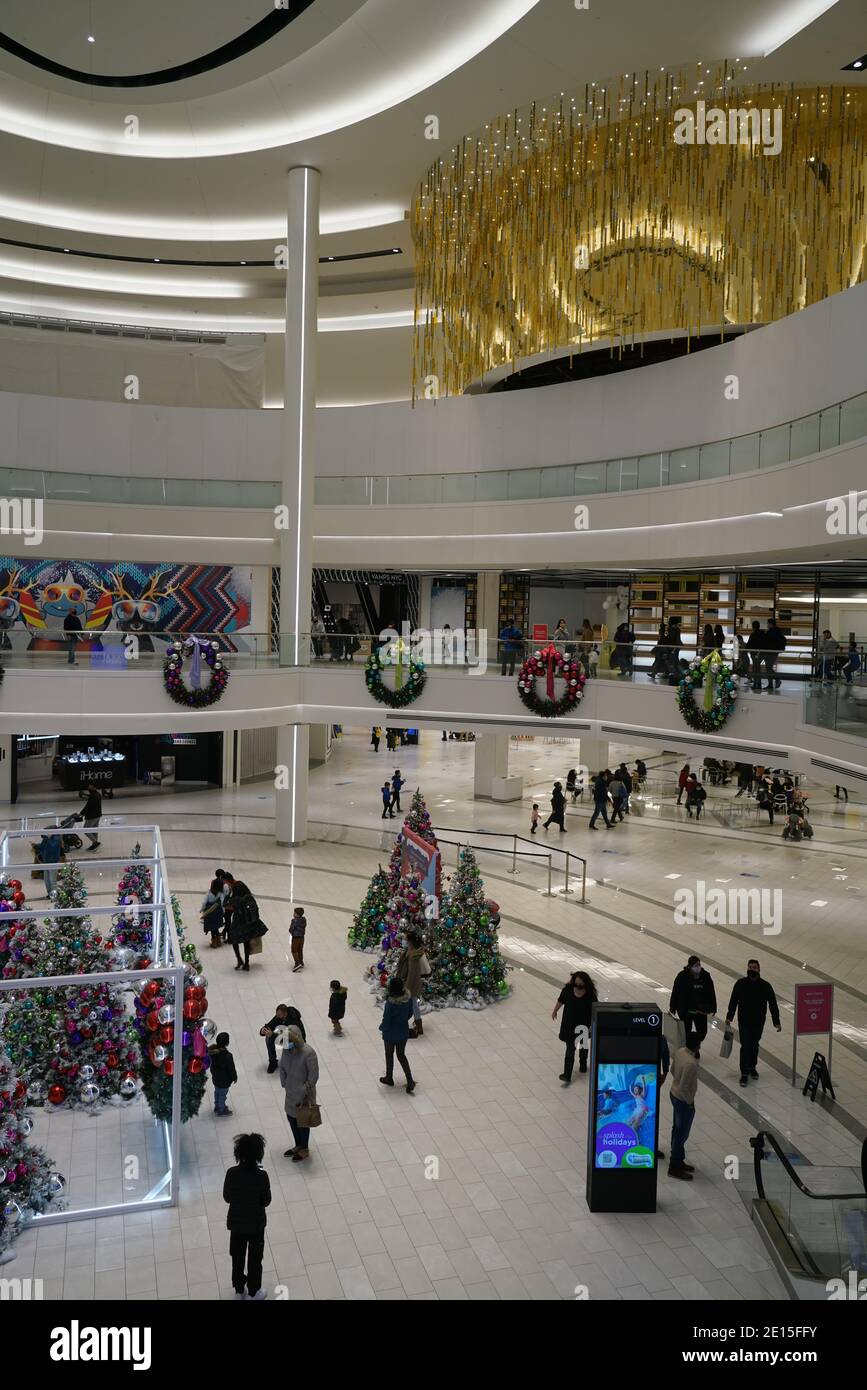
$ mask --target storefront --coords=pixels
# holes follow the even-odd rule
[[[81,792],[92,782],[109,797],[124,788],[131,790],[147,784],[206,786],[220,786],[222,781],[222,731],[215,732],[108,737],[54,735],[50,737],[19,735],[11,740],[12,761],[10,795],[12,803],[31,792],[47,792],[52,787],[68,792]]]

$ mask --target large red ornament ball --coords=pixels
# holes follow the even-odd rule
[[[62,1104],[66,1097],[66,1092],[63,1086],[56,1084],[49,1087],[47,1094],[47,1098],[50,1103],[54,1105],[58,1105]]]
[[[198,1074],[204,1069],[204,1065],[202,1059],[194,1056],[188,1063],[188,1069],[191,1074]]]
[[[147,1014],[145,1021],[147,1028],[152,1032],[156,1032],[160,1026],[157,1014],[154,1010]]]
[[[150,1008],[159,991],[159,987],[154,981],[149,981],[143,988],[140,996],[144,1004]]]
[[[185,1019],[192,1021],[199,1017],[199,1005],[194,1001],[191,1000],[183,1004],[183,1015]]]
[[[174,1064],[173,1060],[169,1059],[163,1063],[163,1070],[166,1075],[171,1076],[173,1075],[174,1068]]]
[[[168,1025],[161,1028],[159,1032],[159,1039],[162,1044],[169,1044],[173,1042],[174,1034],[173,1026]]]

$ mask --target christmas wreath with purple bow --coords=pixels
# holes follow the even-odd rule
[[[228,672],[220,657],[219,644],[213,641],[202,641],[193,635],[173,642],[166,650],[163,672],[165,689],[174,702],[189,708],[202,708],[216,703],[222,696],[228,683]],[[184,660],[187,655],[192,656],[189,688],[185,683],[183,677]],[[207,685],[201,686],[201,667],[202,659],[210,671],[210,679]]]
[[[517,681],[519,695],[523,704],[534,713],[547,718],[560,716],[575,708],[582,698],[586,679],[580,664],[559,651],[552,643],[543,649],[536,650],[523,663]],[[540,699],[536,692],[536,680],[543,677],[546,681],[546,699]],[[554,682],[556,677],[565,680],[565,688],[561,696],[557,697]]]

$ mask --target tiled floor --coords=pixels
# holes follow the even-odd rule
[[[266,783],[225,792],[125,795],[106,806],[111,817],[159,820],[190,936],[197,934],[197,907],[214,866],[222,862],[251,883],[272,931],[249,974],[237,974],[230,950],[204,951],[211,1017],[231,1034],[240,1080],[231,1093],[232,1120],[215,1120],[208,1104],[184,1130],[181,1202],[174,1210],[28,1230],[20,1240],[14,1274],[43,1278],[46,1298],[214,1299],[230,1297],[222,1181],[236,1131],[254,1128],[266,1135],[272,1190],[264,1282],[295,1299],[570,1299],[585,1284],[591,1299],[783,1299],[741,1194],[751,1191],[750,1135],[766,1122],[808,1163],[850,1166],[857,1161],[867,1110],[867,961],[861,939],[867,863],[866,808],[813,792],[815,841],[783,846],[777,831],[732,817],[730,789],[712,790],[705,824],[688,823],[668,789],[674,761],[656,755],[652,793],[615,832],[587,835],[587,809],[570,810],[568,846],[588,858],[588,904],[546,893],[544,868],[484,853],[480,859],[489,890],[502,906],[502,949],[514,965],[512,997],[477,1014],[454,1009],[432,1015],[412,1053],[418,1091],[382,1091],[378,1014],[361,977],[369,959],[346,948],[346,928],[374,869],[391,847],[376,805],[383,772],[399,764],[410,786],[422,785],[436,825],[526,831],[529,807],[579,758],[577,745],[544,739],[513,744],[511,765],[525,776],[525,802],[505,807],[472,800],[472,746],[427,735],[420,748],[373,754],[365,731],[347,731],[327,765],[311,773],[311,839],[297,851],[280,850],[273,840],[273,793]],[[748,955],[757,953],[782,1002],[784,1033],[765,1032],[760,1082],[741,1092],[734,1064],[719,1059],[718,1033],[706,1047],[690,1156],[698,1171],[692,1185],[674,1183],[660,1170],[658,1211],[654,1216],[590,1214],[585,1203],[585,1080],[560,1086],[561,1048],[549,1013],[568,970],[585,966],[598,978],[601,997],[666,1002],[671,982],[689,950],[699,950],[715,977],[721,1009]],[[116,1187],[125,1155],[146,1154],[148,1178],[160,1172],[160,1149],[137,1111],[38,1117],[35,1135],[60,1157],[75,1205]],[[311,1163],[296,1166],[282,1156],[289,1139],[278,1079],[267,1075],[258,1029],[282,998],[299,1006],[320,1060],[324,1126],[313,1134]],[[793,984],[819,970],[838,979],[833,1070],[841,1111],[838,1119],[789,1084]],[[675,926],[671,893],[678,885],[735,881],[782,889],[783,917],[780,935],[764,936],[760,926]],[[308,967],[291,975],[286,930],[292,901],[308,908]],[[326,1020],[329,980],[336,975],[350,986],[344,1037],[333,1038]],[[724,1177],[724,1159],[740,1159],[740,1179]],[[663,1092],[661,1141],[667,1150],[668,1099]]]

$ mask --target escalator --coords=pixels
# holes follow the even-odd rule
[[[826,1301],[829,1297],[858,1297],[857,1288],[867,1291],[867,1139],[862,1146],[861,1171],[854,1167],[812,1167],[799,1173],[777,1138],[769,1131],[761,1131],[750,1141],[754,1151],[755,1194],[752,1199],[752,1217],[793,1299]]]

